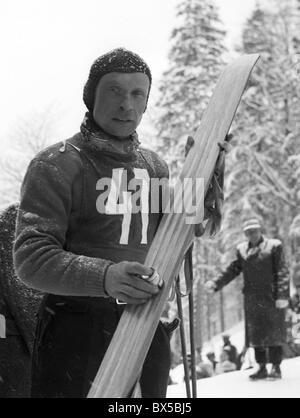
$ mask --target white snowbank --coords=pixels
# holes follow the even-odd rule
[[[249,374],[253,373],[253,369],[245,371],[232,372],[205,379],[197,380],[197,386],[198,398],[300,398],[300,357],[285,360],[282,365],[283,380],[271,381],[266,380],[253,382],[248,379]],[[179,384],[168,386],[167,398],[186,398],[185,384],[182,380]],[[181,366],[182,378],[183,376],[183,371]],[[178,370],[178,381],[179,379],[179,368]]]

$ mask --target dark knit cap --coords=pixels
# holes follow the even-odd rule
[[[148,76],[150,83],[148,95],[149,96],[152,80],[150,69],[144,60],[138,55],[124,48],[117,48],[101,56],[95,60],[91,67],[88,80],[85,85],[83,95],[83,100],[88,110],[92,112],[94,104],[96,88],[102,76],[108,73],[114,72],[129,73],[134,73],[138,72],[146,74]]]

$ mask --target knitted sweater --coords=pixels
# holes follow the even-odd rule
[[[153,152],[134,147],[123,153],[117,152],[108,141],[100,141],[95,138],[87,139],[80,133],[66,141],[65,146],[59,143],[49,147],[37,155],[30,164],[22,184],[20,206],[17,221],[14,255],[15,268],[21,280],[29,286],[46,293],[71,296],[105,297],[104,279],[107,268],[113,263],[127,260],[143,262],[155,233],[160,219],[160,213],[149,213],[146,220],[142,213],[112,214],[108,209],[104,213],[99,210],[99,198],[106,206],[113,190],[111,185],[102,190],[99,184],[104,179],[120,178],[123,191],[127,189],[129,182],[136,177],[136,173],[153,178],[169,177],[166,164]]]

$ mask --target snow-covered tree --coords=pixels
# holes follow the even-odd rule
[[[177,25],[172,32],[170,41],[169,64],[168,68],[164,73],[160,85],[157,105],[158,113],[157,129],[158,145],[157,151],[162,154],[169,164],[172,174],[178,174],[184,157],[184,145],[188,134],[193,134],[200,124],[202,114],[205,109],[220,72],[224,65],[224,54],[226,50],[224,44],[225,32],[219,19],[217,9],[212,0],[181,0],[177,7]]]
[[[230,245],[234,244],[234,238],[238,236],[238,226],[236,220],[255,214],[261,218],[267,232],[284,240],[293,264],[296,256],[294,249],[289,240],[289,233],[294,234],[291,228],[295,223],[295,219],[299,216],[300,190],[299,172],[300,146],[299,140],[300,132],[300,91],[298,58],[299,52],[298,35],[300,20],[297,0],[285,1],[273,0],[269,8],[262,9],[258,5],[247,23],[243,33],[242,51],[246,53],[261,53],[261,58],[253,74],[250,84],[238,113],[235,146],[230,156],[226,186],[226,196],[224,234],[228,243],[228,233],[233,237]]]
[[[212,0],[182,0],[178,3],[177,12],[177,23],[171,35],[171,46],[169,54],[169,65],[162,77],[159,89],[159,96],[156,107],[158,145],[156,149],[168,163],[171,170],[171,177],[177,177],[184,160],[184,147],[188,135],[194,134],[200,124],[201,119],[221,72],[225,65],[226,54],[225,39],[226,34],[218,15],[218,9]],[[220,295],[213,297],[208,296],[203,288],[203,282],[216,276],[219,249],[217,240],[201,239],[195,243],[194,255],[195,289],[196,346],[201,347],[203,341],[218,332],[222,331],[224,326],[223,305],[225,303]],[[188,327],[186,323],[187,334],[188,336]]]
[[[18,120],[14,126],[10,130],[9,135],[10,145],[9,149],[2,154],[0,160],[1,175],[0,182],[1,198],[0,207],[4,207],[19,200],[20,187],[28,165],[31,159],[40,151],[44,148],[57,140],[56,128],[57,122],[56,110],[51,106],[43,110],[26,116],[22,119]]]

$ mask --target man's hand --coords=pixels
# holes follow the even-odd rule
[[[225,154],[229,152],[229,143],[234,135],[228,134],[222,143],[218,143],[220,150],[218,158],[215,166],[213,175],[205,197],[204,206],[205,213],[204,219],[209,219],[205,229],[202,224],[195,225],[195,234],[197,238],[203,235],[206,229],[208,229],[211,236],[215,234],[220,228],[222,216],[222,205],[224,198],[223,192],[225,164]],[[188,136],[185,148],[185,156],[187,156],[194,143],[194,137]]]
[[[205,282],[204,286],[206,291],[209,293],[213,293],[215,292],[217,287],[215,282],[212,280],[208,280],[210,281]]]
[[[284,309],[288,307],[289,303],[289,301],[287,300],[282,299],[278,299],[277,301],[276,299],[276,308],[279,309]]]
[[[295,313],[300,314],[300,290],[299,287],[291,297],[291,305],[292,309]]]
[[[152,276],[153,270],[137,262],[130,262],[124,261],[110,266],[108,267],[105,278],[105,290],[109,296],[129,304],[140,304],[144,303],[159,292],[159,287],[148,282],[140,276]]]
[[[232,140],[233,136],[232,134],[227,134],[224,141],[220,143],[218,143],[219,146],[221,151],[223,151],[226,153],[228,153],[230,149],[230,144],[228,143]],[[187,141],[185,145],[185,157],[187,156],[191,148],[193,147],[194,143],[195,142],[193,137],[192,136],[188,136]]]

